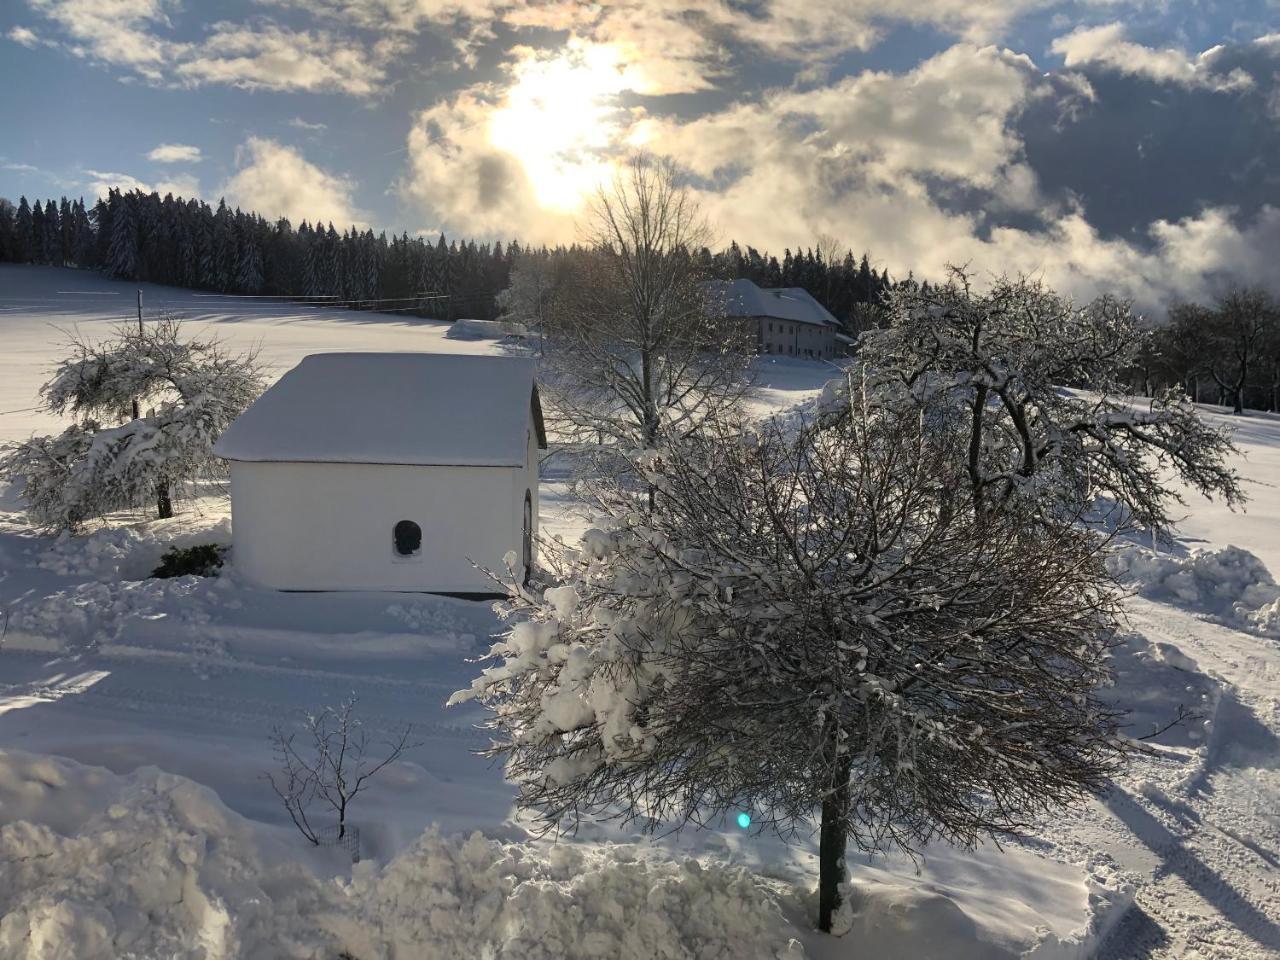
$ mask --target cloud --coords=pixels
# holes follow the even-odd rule
[[[869,244],[882,265],[936,277],[945,263],[968,263],[979,273],[1022,272],[1037,274],[1064,291],[1086,297],[1105,291],[1134,298],[1143,308],[1154,308],[1172,298],[1210,296],[1228,279],[1277,285],[1270,264],[1280,243],[1280,209],[1270,205],[1243,212],[1229,205],[1206,205],[1180,218],[1153,218],[1125,235],[1105,236],[1090,220],[1087,209],[1066,190],[1047,191],[1027,153],[1021,123],[1031,109],[1045,116],[1059,115],[1095,94],[1075,81],[1041,74],[1029,59],[1004,50],[959,44],[901,74],[868,72],[813,91],[786,90],[691,121],[644,121],[648,142],[686,164],[698,184],[703,207],[723,235],[777,250],[828,232],[855,247]],[[1072,137],[1069,123],[1057,136]]]
[[[19,25],[14,27],[8,32],[7,37],[11,40],[27,48],[33,48],[41,43],[40,39],[36,33],[28,28]]]
[[[573,40],[564,50],[550,53],[519,47],[503,82],[479,83],[420,113],[407,141],[409,168],[398,184],[401,195],[453,228],[493,236],[518,236],[536,242],[557,242],[573,234],[575,215],[583,197],[612,175],[614,157],[627,145],[636,111],[622,106],[621,97],[635,82],[620,51],[612,45]]]
[[[1061,5],[1061,0],[827,0],[815,3],[792,0],[757,0],[747,3],[718,0],[608,0],[590,4],[577,0],[258,0],[266,6],[304,9],[314,16],[367,30],[403,36],[427,29],[449,32],[469,63],[475,44],[494,37],[496,24],[517,30],[562,31],[583,41],[617,46],[635,78],[631,89],[648,94],[692,93],[717,87],[730,73],[737,54],[748,48],[741,61],[749,62],[760,54],[804,64],[811,69],[852,50],[870,50],[894,25],[907,24],[930,28],[975,42],[990,42],[1003,36],[1015,21],[1033,11]],[[1146,0],[1110,0],[1111,5],[1141,5]]]
[[[178,8],[175,0],[27,0],[32,9],[60,27],[68,38],[67,48],[77,56],[128,69],[151,83],[193,87],[209,84],[223,84],[242,88],[284,91],[337,91],[360,97],[372,96],[386,87],[388,65],[405,51],[404,40],[388,36],[371,43],[362,43],[328,31],[290,30],[264,19],[243,23],[218,22],[211,25],[206,36],[195,42],[171,40],[160,32],[172,29],[170,13]]]
[[[1193,57],[1184,51],[1176,48],[1151,48],[1126,40],[1124,25],[1117,23],[1107,25],[1078,29],[1053,41],[1051,48],[1053,52],[1062,55],[1068,68],[1090,65],[1098,65],[1127,75],[1143,77],[1158,83],[1177,85],[1186,88],[1203,88],[1221,92],[1251,88],[1256,81],[1249,73],[1239,68],[1219,73],[1217,62],[1225,47],[1215,46]]]
[[[161,66],[179,45],[155,37],[151,30],[157,26],[170,26],[168,11],[177,5],[170,0],[28,0],[29,6],[62,28],[72,42],[71,51],[77,55],[128,67],[150,80],[158,80],[162,77]]]
[[[1275,284],[1269,264],[1280,244],[1280,207],[1204,203],[1176,216],[1150,216],[1122,234],[1101,232],[1077,194],[1057,181],[1048,189],[1026,149],[1032,125],[1041,137],[1040,152],[1054,150],[1052,137],[1071,138],[1080,114],[1110,110],[1111,86],[1095,88],[1080,74],[1046,74],[1028,57],[995,47],[960,43],[903,72],[868,71],[808,90],[786,88],[691,119],[647,117],[638,111],[618,109],[609,115],[606,145],[569,150],[599,177],[630,144],[641,143],[680,162],[719,235],[777,251],[828,232],[856,249],[871,248],[881,266],[936,277],[946,263],[968,263],[977,273],[1029,272],[1078,297],[1112,291],[1152,310],[1172,298],[1210,296],[1228,279]],[[494,118],[512,103],[512,86],[476,85],[420,115],[409,138],[409,164],[399,189],[436,222],[479,235],[524,237],[534,242],[570,241],[577,236],[574,212],[538,201],[540,172],[516,142],[504,146],[494,135]],[[1107,168],[1095,155],[1089,162],[1100,176]],[[1215,94],[1200,90],[1193,94],[1209,101]]]
[[[113,188],[125,192],[137,190],[147,193],[156,192],[162,197],[171,193],[174,197],[197,198],[202,195],[198,179],[190,175],[180,175],[151,184],[127,173],[87,169],[83,171],[85,179],[79,184],[93,198],[104,196]]]
[[[287,121],[288,125],[294,128],[310,132],[317,132],[327,130],[327,124],[320,122],[311,122],[299,117],[295,117]]]
[[[246,89],[310,91],[336,90],[355,96],[371,96],[385,87],[387,80],[386,66],[405,49],[403,42],[391,37],[369,45],[353,42],[328,32],[293,31],[268,23],[247,26],[224,22],[214,24],[208,37],[202,43],[184,51],[173,68],[173,75],[184,84],[221,83]]]
[[[311,163],[295,148],[267,138],[251,137],[237,151],[238,171],[223,185],[222,192],[230,202],[247,210],[253,210],[267,217],[287,217],[296,224],[305,219],[313,223],[332,223],[341,230],[353,225],[367,227],[367,215],[355,207],[352,196],[356,185],[346,177],[330,173]]]
[[[516,155],[488,141],[487,120],[497,108],[489,90],[476,88],[459,94],[451,101],[435,105],[419,115],[408,137],[408,169],[397,184],[400,195],[446,226],[480,236],[517,236],[533,243],[553,243],[570,238],[574,231],[572,214],[541,208],[534,199],[534,185]]]
[[[162,143],[153,149],[146,155],[149,160],[162,163],[199,162],[202,158],[200,147],[190,145]]]
[[[140,190],[144,192],[151,192],[151,186],[131,175],[123,173],[87,169],[83,171],[87,178],[84,182],[84,186],[91,196],[97,197],[104,196],[112,189],[126,191]]]
[[[181,174],[156,182],[152,189],[162,197],[168,194],[186,199],[200,198],[202,194],[198,178],[188,174]]]

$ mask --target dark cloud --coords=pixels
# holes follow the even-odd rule
[[[1280,127],[1275,110],[1280,93],[1280,44],[1249,43],[1224,48],[1214,56],[1214,67],[1221,73],[1244,69],[1254,82],[1243,89],[1222,90],[1186,86],[1090,65],[1081,68],[1094,92],[1093,101],[1077,100],[1072,111],[1064,116],[1059,101],[1044,99],[1031,103],[1015,123],[1028,161],[1047,197],[1077,197],[1089,221],[1104,236],[1142,241],[1151,222],[1177,219],[1193,216],[1208,207],[1234,207],[1245,216],[1280,200]]]

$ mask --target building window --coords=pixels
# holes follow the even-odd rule
[[[403,557],[411,557],[419,555],[421,551],[422,537],[421,527],[416,523],[407,519],[397,522],[393,529],[393,545],[396,555]]]

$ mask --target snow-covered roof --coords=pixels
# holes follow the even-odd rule
[[[528,425],[531,409],[539,446],[546,446],[532,360],[518,357],[415,353],[326,353],[309,355],[258,398],[219,438],[213,451],[228,460],[475,466],[520,466],[525,463]]]
[[[737,317],[770,317],[819,326],[839,326],[834,316],[804,289],[799,287],[777,288],[761,288],[749,279],[737,279],[732,281],[708,281],[704,286],[710,309],[715,315]]]

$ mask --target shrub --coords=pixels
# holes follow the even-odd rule
[[[155,578],[170,578],[189,575],[207,577],[216,576],[223,563],[226,548],[215,544],[201,544],[188,547],[175,547],[170,549],[162,556],[160,565],[150,575]]]

